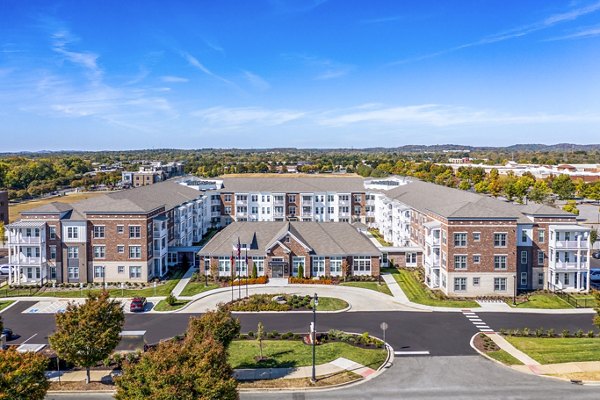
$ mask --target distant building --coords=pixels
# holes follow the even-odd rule
[[[5,225],[9,223],[9,204],[8,191],[0,191],[0,221],[2,221]]]
[[[137,172],[127,171],[122,171],[122,184],[126,187],[137,187],[151,185],[174,177],[183,175],[184,171],[183,163],[177,162],[171,162],[164,164],[161,161],[142,164]]]

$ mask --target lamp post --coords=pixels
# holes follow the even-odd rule
[[[313,311],[313,316],[312,333],[311,331],[312,337],[312,374],[311,381],[313,384],[316,383],[316,311],[318,304],[318,297],[316,293],[314,294]]]
[[[514,276],[513,274],[513,284],[514,288],[513,293],[513,305],[516,305],[516,294],[517,290],[516,281],[516,272]]]
[[[102,272],[103,282],[103,286],[104,290],[106,290],[106,286],[105,271],[106,266],[102,266]]]

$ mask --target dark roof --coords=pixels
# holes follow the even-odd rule
[[[253,192],[292,193],[329,192],[339,192],[344,193],[361,192],[365,192],[364,183],[364,179],[359,177],[343,177],[326,175],[328,176],[302,177],[229,177],[225,176],[218,178],[223,180],[223,188],[219,191],[226,192],[246,193]]]

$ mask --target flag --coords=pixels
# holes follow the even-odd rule
[[[241,246],[240,239],[238,236],[237,251],[237,256],[238,260],[241,259]]]
[[[230,262],[231,274],[232,280],[234,276],[234,270],[235,266],[234,259],[234,254],[232,251]]]
[[[248,275],[248,264],[249,266],[248,261],[248,249],[246,248],[245,260],[246,270],[246,278]]]

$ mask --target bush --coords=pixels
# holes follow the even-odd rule
[[[254,338],[255,334],[255,332],[254,331],[250,331],[247,333],[248,337],[253,338]]]
[[[524,328],[522,331],[522,335],[526,337],[528,337],[530,333],[530,332],[529,328]]]
[[[566,338],[568,338],[570,335],[570,331],[567,329],[563,329],[561,333],[561,337]]]
[[[542,327],[535,329],[535,336],[538,337],[538,338],[543,336],[544,330]]]
[[[275,330],[274,330],[269,333],[273,336],[272,337],[276,338],[280,336],[279,332]]]
[[[547,336],[550,337],[555,337],[555,330],[553,329],[549,329],[547,332]]]
[[[575,334],[576,337],[581,338],[584,336],[584,333],[582,329],[578,329]]]
[[[590,338],[594,338],[595,336],[595,334],[593,330],[589,330],[587,333],[587,337]]]
[[[173,294],[171,292],[166,298],[165,300],[168,305],[170,306],[174,306],[177,300]]]

